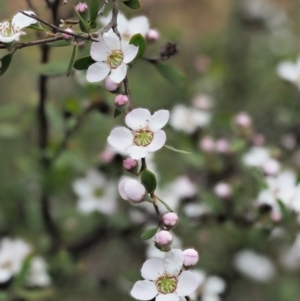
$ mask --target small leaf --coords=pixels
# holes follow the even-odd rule
[[[70,46],[72,43],[72,41],[64,40],[60,40],[56,41],[48,43],[49,46],[56,47],[61,47]]]
[[[84,70],[88,69],[88,67],[94,63],[96,62],[90,57],[92,56],[84,56],[86,57],[82,57],[75,61],[74,66],[75,69],[80,70]]]
[[[90,6],[90,24],[94,23],[92,22],[97,23],[94,21],[96,21],[99,9],[99,0],[92,0]],[[90,26],[93,28],[95,28],[92,25]],[[97,24],[96,25],[97,27]]]
[[[186,79],[184,75],[180,70],[173,66],[163,63],[158,62],[154,64],[160,74],[171,83],[177,86],[183,86],[185,83]]]
[[[156,197],[165,207],[169,212],[173,212],[172,208],[166,203],[162,200],[156,196]]]
[[[11,53],[9,54],[8,54],[3,57],[2,57],[0,61],[1,61],[0,76],[1,76],[6,72],[9,67],[12,60],[13,54]]]
[[[156,178],[154,174],[150,171],[146,169],[146,170],[143,171],[141,175],[141,181],[145,188],[148,193],[153,193],[155,191],[157,184]]]
[[[122,112],[116,108],[115,109],[114,114],[114,118],[116,118],[122,114]]]
[[[90,32],[89,31],[89,27],[86,21],[79,12],[75,9],[74,9],[77,16],[78,16],[79,20],[79,26],[82,31],[86,33]]]
[[[44,64],[41,66],[39,71],[41,75],[50,76],[58,76],[65,75],[66,71],[68,67],[68,62],[62,61],[64,62],[53,62],[46,64]]]
[[[136,9],[140,8],[140,2],[137,0],[123,0],[123,3],[127,6],[132,9]]]
[[[153,228],[146,230],[141,234],[141,238],[144,240],[147,240],[153,237],[156,233],[158,228],[156,227],[154,228]]]
[[[185,150],[180,150],[168,145],[164,145],[164,147],[166,147],[168,149],[172,150],[172,151],[184,154],[191,154],[191,152],[183,151]]]
[[[22,264],[22,266],[19,272],[14,280],[14,284],[13,282],[14,287],[20,287],[25,284],[24,283],[28,274],[28,272],[30,268],[30,264],[33,257],[33,254],[29,254],[24,260]]]
[[[135,59],[139,58],[144,54],[146,47],[146,42],[144,38],[141,34],[136,34],[131,37],[129,44],[135,45],[135,46],[139,47],[138,52],[135,58]]]
[[[74,45],[71,57],[67,70],[67,75],[68,77],[71,72],[73,68],[75,60],[77,49],[77,45]]]

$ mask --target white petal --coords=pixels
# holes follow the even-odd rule
[[[217,276],[211,276],[209,277],[208,277],[205,283],[204,289],[205,293],[212,294],[220,294],[225,291],[226,285],[225,281],[221,278]]]
[[[282,62],[284,63],[280,63],[277,67],[277,71],[278,75],[284,79],[292,82],[296,81],[299,76],[299,74],[294,64],[290,62]]]
[[[118,29],[121,35],[122,35],[123,32],[128,30],[128,21],[126,17],[119,11],[117,19]]]
[[[103,34],[103,38],[106,45],[107,45],[108,49],[113,50],[121,50],[121,43],[119,37],[114,33],[112,29],[111,28],[108,32]]]
[[[133,142],[133,136],[130,130],[124,127],[118,127],[114,129],[113,129],[107,139],[108,143],[115,148],[124,149],[130,146]]]
[[[116,83],[120,83],[125,77],[127,72],[127,65],[124,63],[123,62],[120,66],[115,69],[111,69],[111,72],[110,77],[112,81]]]
[[[152,152],[156,151],[162,147],[163,147],[166,141],[166,135],[164,131],[160,130],[155,133],[154,134],[153,139],[150,144],[146,147],[148,151]]]
[[[124,190],[127,196],[131,201],[135,202],[139,203],[138,202],[142,201],[146,193],[145,187],[139,182],[138,181],[133,179],[129,179],[124,185]]]
[[[179,294],[174,293],[172,294],[160,294],[156,297],[155,301],[179,301],[180,299],[178,295]]]
[[[148,109],[139,108],[133,110],[129,113],[126,115],[125,122],[128,127],[134,130],[138,130],[147,126],[150,119],[151,119],[151,115]]]
[[[124,187],[126,183],[129,179],[127,178],[119,182],[118,186],[119,194],[121,195],[122,199],[127,200],[128,200],[128,197],[124,189]]]
[[[159,110],[152,115],[149,122],[149,128],[154,132],[155,132],[165,126],[169,119],[169,115],[170,115],[168,110]]]
[[[151,281],[147,280],[142,280],[144,281],[137,281],[134,285],[130,293],[133,298],[140,300],[150,300],[154,298],[157,294],[158,292],[155,284]]]
[[[13,275],[12,271],[7,269],[2,269],[1,267],[0,272],[0,283],[3,283],[8,281]]]
[[[169,275],[178,275],[182,267],[183,263],[183,254],[182,250],[178,249],[171,249],[167,254],[164,261],[166,270]]]
[[[96,61],[101,62],[106,61],[109,54],[111,50],[108,48],[103,39],[98,42],[93,42],[91,45],[90,54],[92,58]]]
[[[0,34],[0,42],[4,43],[8,43],[19,40],[19,38],[22,33],[23,32],[20,32],[15,34],[11,36],[5,37],[6,36],[1,36]]]
[[[126,150],[132,159],[138,160],[142,158],[144,158],[148,155],[148,151],[147,147],[143,147],[134,145],[131,146],[126,149],[128,150]]]
[[[141,270],[142,277],[147,280],[155,280],[161,276],[165,274],[165,268],[164,261],[160,259],[156,258],[154,258],[147,260],[143,265],[143,266]]]
[[[97,62],[93,64],[88,68],[86,78],[88,82],[97,82],[105,79],[105,77],[109,74],[110,68],[106,63],[101,62]]]
[[[123,61],[124,63],[128,63],[132,61],[136,56],[138,52],[139,47],[135,46],[136,45],[129,44],[123,43],[125,44],[122,44],[123,57]]]
[[[144,36],[146,35],[149,30],[149,25],[148,18],[144,16],[140,16],[138,17],[132,18],[129,22],[128,26],[129,32],[131,36],[135,34],[139,33]]]
[[[194,292],[197,288],[198,286],[198,282],[197,278],[192,272],[188,271],[183,271],[178,278],[178,282],[176,292],[177,292],[179,296],[187,296]]]
[[[96,199],[80,199],[78,203],[78,210],[84,213],[89,213],[94,211],[97,210],[97,201],[94,200]]]
[[[19,27],[19,29],[27,27],[33,24],[37,23],[37,20],[36,20],[32,18],[28,17],[21,13],[17,13],[13,18],[12,20],[12,24],[15,26]],[[23,11],[26,13],[30,15],[32,14],[35,15],[35,13],[31,11]]]

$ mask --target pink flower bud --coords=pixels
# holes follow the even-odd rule
[[[226,183],[222,182],[220,182],[214,187],[214,191],[217,196],[221,198],[226,198],[230,197],[232,193],[232,189],[231,186]]]
[[[258,146],[261,146],[265,144],[265,138],[263,134],[258,134],[260,133],[256,134],[252,137],[252,143]]]
[[[162,218],[163,222],[165,226],[172,226],[172,227],[176,225],[178,221],[178,215],[176,213],[172,212],[167,212],[169,213],[164,214]]]
[[[213,139],[211,137],[207,136],[205,137],[200,141],[199,146],[202,151],[207,152],[213,152],[215,149],[215,143]]]
[[[215,142],[215,148],[216,152],[223,154],[228,152],[230,147],[228,141],[225,139],[220,139]]]
[[[123,166],[125,170],[129,171],[136,167],[137,165],[137,161],[131,158],[125,158],[127,159],[123,160]]]
[[[276,211],[272,211],[271,216],[271,220],[274,222],[280,222],[282,219],[282,214],[280,212]]]
[[[157,41],[160,37],[160,33],[156,30],[155,29],[151,29],[147,32],[146,36],[146,40],[149,42],[153,42]]]
[[[198,261],[199,260],[199,256],[197,251],[193,249],[187,249],[183,251],[183,262],[184,266],[188,267],[191,266],[195,265]]]
[[[105,79],[105,87],[108,91],[113,92],[117,91],[121,84],[120,83],[116,83],[111,80],[109,76],[108,75]]]
[[[75,8],[79,13],[83,13],[84,12],[88,9],[88,5],[84,2],[81,3],[80,1],[75,7]]]
[[[126,107],[127,108],[129,101],[128,96],[126,95],[120,94],[115,97],[114,102],[117,108],[122,108]]]
[[[118,189],[121,196],[124,200],[128,200],[133,202],[134,203],[138,203],[142,202],[146,193],[145,187],[139,182],[137,180],[129,178],[126,178],[121,181],[118,186]]]
[[[274,176],[277,175],[280,170],[280,164],[277,160],[270,158],[262,165],[262,168],[265,174],[270,176]]]
[[[252,120],[250,116],[245,112],[241,112],[237,114],[234,118],[235,123],[239,126],[242,127],[247,127],[251,126],[252,122]]]
[[[163,247],[169,246],[171,243],[173,238],[170,232],[165,230],[162,230],[155,235],[155,240],[157,244]]]
[[[105,163],[110,163],[113,159],[115,155],[115,153],[109,149],[106,149],[102,151],[99,155],[100,160]]]
[[[73,38],[73,36],[66,33],[63,33],[62,36],[65,40],[68,40]],[[71,28],[67,28],[66,30],[65,28],[65,31],[73,33],[73,30]]]

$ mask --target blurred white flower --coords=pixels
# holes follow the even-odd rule
[[[278,75],[283,79],[292,83],[298,87],[300,90],[300,57],[298,57],[297,61],[294,63],[290,61],[284,61],[282,62],[278,65],[276,70]]]
[[[251,250],[242,250],[235,255],[234,260],[234,265],[237,270],[244,275],[258,282],[266,282],[271,280],[275,276],[276,272],[275,267],[270,259]]]
[[[217,276],[207,276],[205,272],[202,270],[197,269],[199,270],[193,270],[194,275],[197,277],[199,285],[197,290],[192,294],[190,296],[192,300],[199,300],[200,296],[202,301],[221,301],[221,299],[220,294],[221,294],[225,291],[226,287],[226,285],[225,281],[221,278]]]
[[[150,28],[148,18],[145,16],[141,16],[135,17],[129,20],[120,12],[119,11],[117,18],[118,30],[121,36],[122,43],[123,42],[129,42],[132,36],[139,33],[145,38]],[[100,23],[104,26],[108,24],[111,19],[111,14],[107,15],[109,16],[101,17],[99,19]]]
[[[115,212],[117,205],[117,182],[107,180],[103,174],[95,170],[90,170],[87,174],[85,178],[78,179],[74,181],[73,185],[73,189],[79,198],[78,203],[78,208],[81,212],[85,213],[89,213],[94,211],[98,211],[102,213],[107,215],[112,214]]]
[[[300,265],[300,235],[299,233],[296,237],[295,241],[291,247],[284,250],[280,257],[280,263],[288,270],[292,271],[296,271],[299,269]]]
[[[192,107],[188,107],[184,105],[179,104],[179,105],[174,106],[171,112],[170,123],[170,124],[175,130],[182,131],[188,134],[191,134],[198,128],[206,127],[210,122],[211,118],[211,112],[197,109]]]
[[[202,203],[196,203],[192,202],[194,203],[189,203],[185,205],[184,204],[183,210],[186,215],[187,216],[191,218],[198,218],[211,212],[211,208],[206,204]]]
[[[43,287],[48,286],[51,284],[51,280],[48,274],[47,273],[47,265],[44,259],[40,257],[35,257],[31,260],[30,265],[29,274],[27,278],[27,282],[29,286],[36,286]]]

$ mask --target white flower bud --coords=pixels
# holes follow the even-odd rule
[[[134,203],[138,203],[142,202],[146,193],[145,187],[139,182],[138,181],[134,179],[126,178],[121,181],[118,186],[118,189],[121,196],[124,200],[128,200],[133,202]]]
[[[197,251],[193,249],[187,249],[183,251],[183,258],[184,256],[183,262],[184,266],[188,267],[191,266],[195,265],[198,261],[199,260],[199,256]]]
[[[165,230],[160,230],[155,236],[155,240],[157,244],[163,247],[165,247],[170,245],[173,239],[172,234],[170,232]]]

